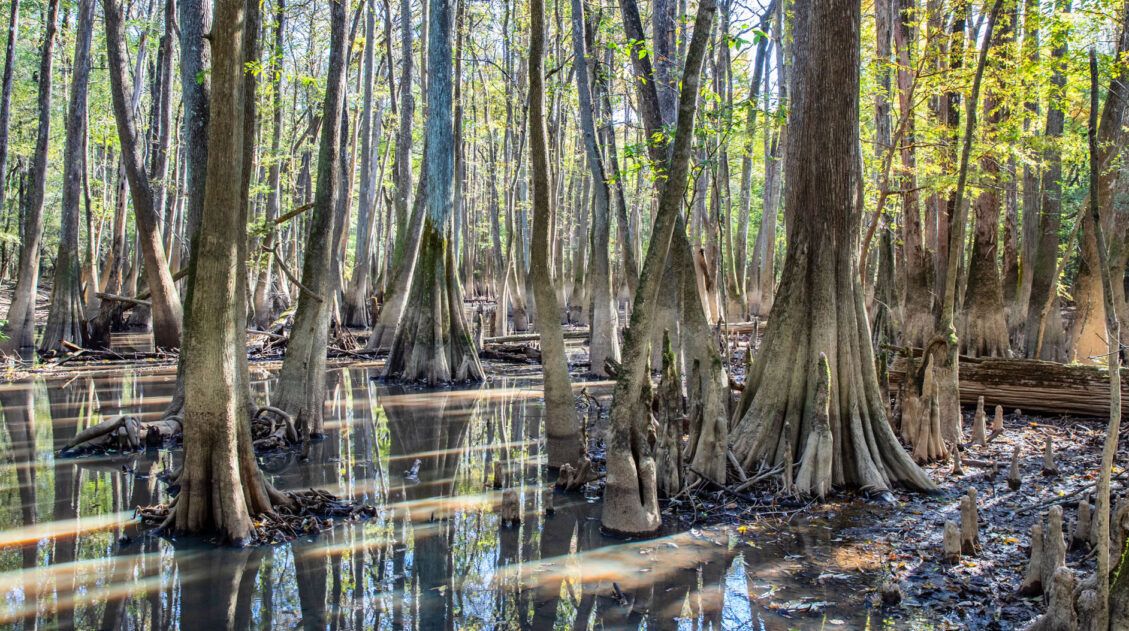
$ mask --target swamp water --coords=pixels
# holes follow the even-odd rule
[[[158,473],[178,462],[180,449],[97,457],[57,458],[54,453],[81,429],[124,413],[151,418],[165,408],[173,391],[174,370],[124,371],[0,385],[3,427],[0,444],[0,628],[27,629],[371,629],[487,629],[712,628],[717,629],[856,628],[889,626],[863,604],[879,560],[869,565],[858,548],[836,538],[834,527],[812,523],[767,529],[701,528],[637,542],[604,537],[599,529],[599,499],[556,494],[554,515],[542,515],[542,490],[552,483],[539,455],[541,402],[536,377],[503,377],[480,389],[427,391],[389,386],[377,381],[377,367],[330,369],[326,416],[327,438],[311,446],[308,462],[293,453],[262,459],[263,469],[281,489],[318,488],[378,506],[378,517],[280,545],[233,549],[185,539],[172,541],[147,534],[135,521],[132,508],[168,500]],[[522,523],[503,528],[496,511],[501,495],[491,484],[497,460],[501,460],[522,497]],[[269,372],[253,366],[253,388],[262,401],[274,385]]]

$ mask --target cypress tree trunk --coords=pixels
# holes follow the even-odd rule
[[[81,292],[81,276],[79,242],[80,205],[83,200],[83,180],[86,167],[85,151],[87,124],[86,118],[90,63],[90,53],[93,25],[93,0],[80,0],[78,10],[70,102],[66,122],[66,138],[63,169],[63,197],[60,239],[56,258],[51,303],[47,323],[40,345],[41,351],[66,351],[64,343],[83,344],[87,337]]]
[[[282,194],[281,175],[283,157],[281,153],[282,117],[282,71],[283,39],[286,21],[286,9],[285,0],[276,0],[274,43],[272,53],[273,98],[272,131],[270,154],[271,158],[268,170],[268,183],[269,191],[265,216],[270,224],[276,219],[281,211],[281,198]],[[274,313],[273,287],[274,281],[273,269],[275,264],[273,257],[266,256],[256,280],[253,299],[254,325],[264,330],[269,325]],[[275,246],[275,234],[278,226],[268,226],[268,231],[263,240],[263,250],[269,250]]]
[[[334,224],[340,191],[340,171],[342,167],[341,143],[344,109],[347,33],[346,28],[347,8],[343,1],[330,3],[331,28],[330,57],[318,159],[317,186],[303,262],[302,284],[306,289],[301,290],[285,359],[279,375],[279,384],[273,404],[293,416],[297,425],[312,436],[322,434],[325,391],[326,351],[332,293],[335,289],[330,277],[332,263]]]
[[[803,462],[798,477],[801,492],[820,492],[833,484],[882,491],[899,482],[920,489],[934,488],[926,474],[914,464],[895,437],[886,418],[886,403],[880,395],[858,272],[859,208],[855,207],[854,178],[862,176],[857,170],[860,0],[796,0],[795,38],[806,44],[796,49],[793,97],[785,167],[785,212],[790,219],[788,252],[780,286],[762,347],[749,374],[729,445],[746,468],[756,463]],[[807,470],[807,451],[830,453],[831,462]],[[829,369],[828,379],[816,378]],[[822,392],[824,410],[818,409]]]
[[[126,78],[122,12],[117,0],[103,0],[104,8],[109,72],[114,113],[133,202],[139,241],[152,303],[154,345],[163,348],[174,348],[180,345],[182,306],[168,266],[162,239],[155,193],[143,160],[143,151],[138,139],[133,110],[126,101],[125,86]]]
[[[378,160],[377,153],[381,120],[380,112],[376,113],[376,124],[373,123],[373,90],[375,49],[377,45],[374,9],[371,4],[366,14],[365,25],[366,30],[363,75],[363,106],[359,127],[361,160],[360,169],[360,196],[358,212],[354,264],[350,281],[345,296],[344,323],[348,326],[364,327],[369,324],[367,299],[371,274],[371,252],[373,223],[377,214],[375,174]]]
[[[1102,362],[1107,351],[1105,306],[1102,294],[1099,253],[1097,247],[1095,226],[1089,214],[1083,214],[1081,263],[1072,293],[1077,309],[1068,337],[1070,344],[1069,360]],[[1114,207],[1115,185],[1120,173],[1118,162],[1126,137],[1123,128],[1124,113],[1129,102],[1129,86],[1122,74],[1125,68],[1123,63],[1114,75],[1101,115],[1097,150],[1098,170],[1097,185],[1100,215],[1111,245],[1110,255],[1113,262],[1120,263],[1114,270],[1124,270],[1124,262],[1119,255],[1126,249],[1120,242],[1125,229],[1115,217],[1118,211]],[[1120,36],[1114,58],[1120,61],[1129,50],[1129,4],[1122,7]],[[1115,297],[1123,301],[1124,290],[1114,287]]]
[[[985,154],[980,159],[981,191],[974,202],[975,229],[963,304],[964,310],[960,340],[963,352],[976,356],[1006,356],[1009,346],[1009,338],[1003,291],[997,258],[1000,249],[999,228],[1001,209],[1000,191],[1004,189],[1004,179],[1001,175],[1001,166],[997,157]],[[985,131],[990,139],[1006,121],[1007,113],[1002,110],[994,89],[989,89],[984,101]],[[1005,45],[1012,37],[1013,29],[1010,14],[991,36],[993,48]],[[995,81],[1005,80],[997,74],[1002,71],[1002,63],[992,63],[997,75]]]
[[[34,315],[39,273],[39,251],[43,228],[43,203],[46,187],[47,154],[50,135],[53,57],[57,31],[58,0],[49,0],[44,11],[46,29],[40,52],[40,57],[37,106],[39,114],[39,123],[34,152],[32,156],[21,237],[21,244],[17,280],[7,318],[8,326],[6,347],[14,349],[25,349],[33,347],[35,343]]]
[[[657,496],[656,469],[651,411],[651,391],[648,346],[651,341],[659,290],[671,242],[680,223],[680,212],[687,185],[700,78],[716,7],[714,0],[704,0],[699,5],[691,43],[688,50],[678,108],[678,123],[667,171],[668,175],[654,219],[650,246],[641,272],[623,352],[623,372],[615,385],[608,442],[607,481],[601,520],[605,529],[626,534],[653,533],[661,524]],[[650,65],[636,60],[637,88],[656,94]],[[640,29],[637,6],[629,0],[620,2],[629,36]],[[659,100],[653,96],[642,100],[652,111]],[[650,111],[651,120],[658,120],[658,112]]]
[[[1051,97],[1049,101],[1044,135],[1047,141],[1043,157],[1042,189],[1039,207],[1039,235],[1031,271],[1031,283],[1024,334],[1025,357],[1056,360],[1061,359],[1060,346],[1062,338],[1061,319],[1057,305],[1057,261],[1060,242],[1059,232],[1061,225],[1062,199],[1062,171],[1061,140],[1064,131],[1065,117],[1063,109],[1062,94],[1066,81],[1062,65],[1067,52],[1066,33],[1061,33],[1062,40],[1056,44],[1051,53],[1053,72],[1051,79]],[[1063,0],[1059,0],[1057,7],[1064,8]]]
[[[919,18],[914,0],[898,0],[898,14],[894,29],[894,39],[898,62],[897,81],[900,115],[905,122],[904,140],[900,158],[904,175],[898,179],[898,184],[904,192],[902,196],[902,245],[905,289],[903,293],[902,342],[914,346],[925,346],[935,329],[930,256],[925,244],[922,226],[920,198],[916,191],[916,137],[914,119],[912,114],[915,83],[912,71],[917,61],[914,55],[915,30],[913,26]]]
[[[423,179],[427,188],[426,210],[418,254],[407,299],[407,307],[397,326],[385,370],[385,376],[410,381],[422,381],[432,385],[443,382],[484,379],[484,374],[466,324],[456,265],[445,234],[452,204],[453,160],[451,36],[453,17],[449,0],[428,0],[430,38],[428,42],[427,120]]]
[[[19,25],[20,0],[11,0],[10,5],[10,15],[2,81],[0,85],[0,174],[6,174],[0,177],[0,211],[6,208],[7,177],[9,134],[11,106],[11,95],[12,91],[15,41],[18,35]],[[0,276],[7,276],[8,252],[8,247],[5,243],[2,250],[4,259],[0,263]],[[5,227],[12,216],[8,215],[5,221]],[[16,218],[20,215],[17,205]]]
[[[244,312],[247,304],[240,290],[246,272],[241,253],[246,236],[247,205],[243,191],[244,93],[244,6],[242,0],[216,0],[216,22],[210,37],[214,58],[211,71],[213,93],[210,104],[213,116],[207,132],[210,151],[203,218],[195,247],[198,254],[192,279],[193,306],[186,325],[183,353],[185,358],[184,465],[178,481],[182,488],[167,524],[175,533],[216,533],[229,542],[246,543],[253,535],[252,516],[269,511],[281,498],[265,481],[254,456],[247,413]]]
[[[581,444],[577,414],[569,378],[560,314],[560,307],[549,271],[549,225],[553,213],[544,108],[544,41],[545,25],[543,0],[531,0],[529,79],[529,128],[532,190],[533,194],[533,225],[531,263],[531,274],[536,304],[536,324],[540,334],[544,380],[544,422],[548,445],[548,462],[550,467],[559,467],[568,464],[576,465],[587,446]],[[584,65],[583,57],[579,57],[576,64]]]
[[[607,359],[619,360],[619,349],[617,315],[611,291],[611,278],[609,260],[610,216],[610,192],[594,120],[588,57],[584,33],[585,15],[583,0],[571,0],[572,14],[573,63],[578,93],[580,117],[580,127],[584,142],[588,167],[591,173],[594,201],[589,280],[591,284],[591,305],[590,372],[597,375],[607,375],[603,365]]]

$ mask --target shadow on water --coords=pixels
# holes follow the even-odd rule
[[[0,628],[202,629],[247,628],[363,629],[374,628],[452,629],[725,628],[859,628],[874,623],[862,602],[868,581],[851,560],[836,564],[847,544],[834,539],[831,526],[813,524],[741,537],[726,529],[691,530],[644,541],[621,541],[601,535],[597,499],[557,494],[555,514],[543,516],[543,490],[551,483],[539,453],[541,403],[536,380],[505,378],[484,389],[440,392],[399,388],[374,381],[375,370],[353,368],[330,371],[326,439],[311,446],[309,462],[289,453],[263,460],[263,467],[281,489],[320,488],[379,506],[378,517],[363,523],[340,525],[318,537],[253,549],[216,548],[207,542],[159,539],[140,531],[132,517],[133,507],[167,500],[156,474],[177,463],[179,450],[73,459],[56,459],[53,453],[79,430],[118,414],[154,417],[173,394],[172,373],[79,377],[63,381],[41,380],[0,386],[4,426],[0,443]],[[502,494],[492,486],[497,461],[522,497],[521,524],[503,528],[496,512]],[[804,615],[780,604],[824,601],[821,613]],[[255,382],[256,395],[266,400],[274,383],[265,378]],[[829,584],[822,577],[839,572]]]

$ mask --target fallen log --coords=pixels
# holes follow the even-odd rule
[[[151,307],[151,302],[147,300],[119,295],[97,292],[96,297],[103,300],[126,303],[131,307],[138,306]]]
[[[975,358],[962,356],[960,360],[959,383],[961,403],[974,406],[981,395],[988,403],[1008,407],[1020,407],[1025,411],[1093,417],[1109,417],[1109,381],[1107,369],[1098,366],[1070,365],[1031,359]],[[900,386],[905,378],[905,359],[898,356],[889,372],[891,385]],[[1122,369],[1122,397],[1129,397],[1129,369]]]
[[[483,338],[483,344],[489,345],[512,344],[530,342],[540,342],[540,333],[531,333],[529,334],[517,334],[505,336],[487,337]],[[565,340],[587,340],[590,334],[588,329],[580,329],[576,330],[567,330],[562,333]]]

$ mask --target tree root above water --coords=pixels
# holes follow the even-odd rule
[[[131,452],[149,448],[169,448],[181,444],[183,437],[183,421],[180,415],[168,416],[159,420],[144,422],[129,414],[101,422],[79,433],[57,453],[62,457],[68,457],[119,452]],[[301,438],[291,416],[279,408],[268,406],[258,409],[251,421],[251,430],[255,454],[262,455],[288,450],[301,444]]]
[[[305,535],[315,535],[330,529],[340,522],[351,522],[370,518],[376,515],[376,507],[340,498],[322,490],[309,489],[300,491],[280,492],[288,501],[276,505],[273,510],[256,515],[253,520],[253,535],[248,545],[268,545],[286,542]],[[144,525],[158,528],[158,534],[166,534],[176,505],[176,497],[170,503],[137,508],[136,513]]]

